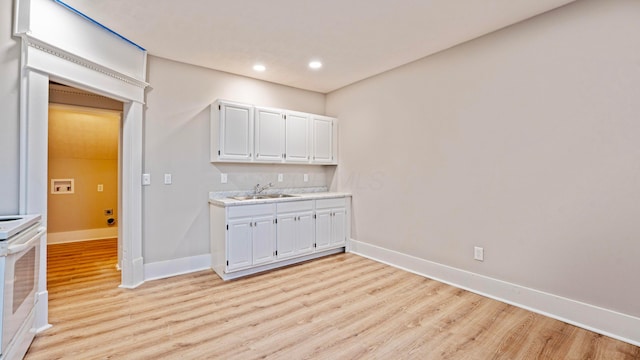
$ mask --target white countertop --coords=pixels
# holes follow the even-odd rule
[[[237,200],[233,199],[228,196],[224,197],[218,192],[211,192],[209,196],[209,203],[213,205],[223,207],[244,205],[295,201],[306,200],[310,200],[332,198],[337,198],[350,197],[352,193],[336,192],[328,192],[309,192],[303,193],[287,192],[284,194],[295,195],[291,197],[277,198],[243,200]]]

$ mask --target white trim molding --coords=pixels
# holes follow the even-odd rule
[[[211,268],[211,254],[204,254],[195,256],[144,264],[144,280],[147,281],[161,279],[184,274],[205,270],[211,270],[212,275],[214,274]]]
[[[42,40],[29,36],[29,34],[22,35],[24,43],[28,46],[75,64],[93,71],[116,79],[144,90],[150,84],[135,78],[111,69],[107,67],[81,57],[63,50]]]
[[[565,322],[610,337],[635,345],[640,347],[640,318],[537,290],[485,276],[433,262],[356,240],[351,240],[350,252],[404,270],[509,304]]]
[[[47,0],[16,0],[14,8],[14,36],[21,38],[20,87],[20,174],[19,213],[41,213],[43,226],[47,224],[48,118],[49,84],[52,80],[124,102],[122,123],[121,146],[119,215],[119,258],[122,264],[122,287],[135,287],[143,282],[142,233],[142,187],[140,181],[142,170],[142,139],[143,107],[146,84],[146,50],[130,49],[128,44],[58,4]],[[46,266],[41,266],[38,287],[38,304],[36,314],[36,328],[43,329],[48,327]],[[46,234],[41,249],[41,263],[46,263]]]

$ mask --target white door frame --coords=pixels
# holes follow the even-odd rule
[[[20,187],[19,208],[20,214],[35,213],[41,214],[45,226],[47,221],[48,129],[49,80],[54,80],[124,102],[122,121],[121,180],[121,209],[118,233],[121,244],[122,288],[135,288],[144,282],[142,250],[142,188],[141,184],[142,164],[143,110],[144,90],[148,84],[86,60],[30,37],[26,33],[22,38],[20,93]],[[36,312],[36,328],[42,330],[48,328],[48,295],[46,287],[46,267],[41,267]],[[46,265],[46,235],[42,240],[41,263]]]

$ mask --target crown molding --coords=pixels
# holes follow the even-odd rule
[[[127,84],[135,86],[139,88],[144,89],[150,85],[147,82],[119,72],[97,63],[64,50],[32,36],[29,32],[20,34],[20,35],[25,45],[38,50],[89,69],[111,77]]]

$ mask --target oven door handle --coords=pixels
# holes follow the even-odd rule
[[[45,231],[45,227],[40,227],[37,232],[32,238],[25,242],[20,244],[13,244],[8,247],[8,255],[18,253],[32,246],[35,242],[40,241],[41,236],[42,236]]]

